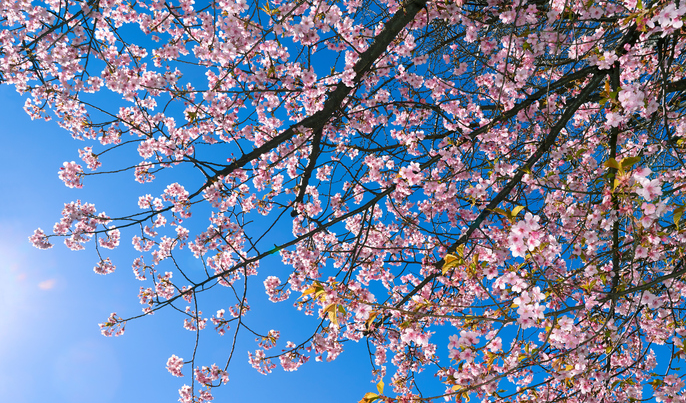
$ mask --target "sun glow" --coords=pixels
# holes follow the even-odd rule
[[[41,299],[39,294],[50,290],[57,284],[57,280],[53,278],[36,278],[34,271],[39,262],[33,262],[30,254],[31,248],[25,236],[21,236],[15,226],[4,222],[0,222],[0,301],[5,308],[0,310],[0,346],[8,347],[12,345],[10,341],[20,339],[26,330],[26,323],[32,315],[31,314]]]

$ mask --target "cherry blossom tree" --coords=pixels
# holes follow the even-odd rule
[[[344,353],[343,342],[365,340],[370,344],[371,377],[379,389],[360,397],[362,402],[460,401],[474,396],[485,402],[535,401],[608,402],[686,400],[680,361],[686,358],[686,279],[684,214],[686,111],[686,5],[679,1],[606,0],[582,2],[555,0],[382,0],[310,1],[182,0],[5,0],[0,3],[0,79],[26,97],[25,109],[34,119],[52,119],[86,145],[78,151],[81,161],[65,162],[58,175],[67,186],[78,188],[119,173],[146,185],[138,201],[139,210],[106,214],[89,202],[69,201],[51,232],[39,229],[29,238],[37,248],[49,248],[58,238],[75,251],[92,242],[99,258],[94,272],[105,275],[126,264],[105,253],[129,238],[140,255],[132,264],[135,277],[143,283],[139,295],[143,313],[113,314],[100,325],[105,336],[122,335],[126,325],[161,310],[178,310],[180,331],[215,332],[235,339],[239,333],[254,333],[258,341],[248,360],[257,371],[295,370],[312,358],[331,360]],[[243,360],[241,353],[198,363],[198,343],[168,358],[167,370],[187,383],[179,390],[181,402],[210,401],[212,390],[227,382],[231,361]],[[306,340],[283,341],[278,329],[260,331],[249,326],[250,311],[247,286],[257,282],[272,302],[294,305],[294,315],[313,315],[318,322]],[[203,312],[203,300],[216,292],[234,299],[218,312]],[[430,372],[443,394],[422,395],[416,374]],[[277,256],[291,269],[287,276],[277,276],[266,261]],[[190,270],[175,257],[192,253],[205,270]]]

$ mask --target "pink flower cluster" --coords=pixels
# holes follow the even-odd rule
[[[65,184],[67,186],[71,188],[82,188],[82,184],[83,170],[81,166],[73,161],[69,162],[64,162],[59,171],[59,177]]]
[[[573,318],[566,316],[562,316],[557,319],[557,325],[552,329],[550,339],[552,346],[559,349],[571,349],[577,347],[583,340],[578,337],[578,333],[579,329],[575,325]]]
[[[202,311],[197,312],[193,311],[187,305],[185,311],[190,317],[184,319],[184,325],[183,325],[186,330],[192,331],[203,330],[205,327],[208,319],[199,316],[202,315]]]
[[[230,327],[229,325],[229,321],[224,318],[225,310],[221,309],[217,311],[216,315],[210,318],[210,321],[215,325],[215,329],[219,335],[223,336]]]
[[[413,327],[408,327],[402,331],[400,340],[408,345],[413,342],[419,346],[427,346],[429,343],[429,338],[431,334],[428,332],[423,332]]]
[[[256,350],[254,354],[248,351],[249,358],[249,362],[253,368],[254,368],[260,373],[265,375],[272,372],[272,370],[277,367],[270,359],[266,357],[264,350]]]
[[[29,241],[33,244],[34,247],[41,249],[47,249],[52,248],[53,245],[49,242],[49,238],[40,227],[34,231],[34,234],[29,237]]]
[[[661,217],[669,210],[667,203],[663,200],[656,204],[646,202],[642,203],[641,208],[643,211],[643,215],[640,221],[641,226],[645,228],[649,228]]]
[[[414,186],[420,184],[424,176],[422,172],[418,163],[412,162],[407,166],[401,167],[399,173],[400,177],[406,180],[409,186]]]
[[[108,318],[106,322],[98,324],[101,330],[101,334],[107,337],[120,336],[124,334],[125,330],[126,321],[124,320],[115,313],[112,313]]]
[[[650,309],[656,309],[664,304],[663,298],[655,295],[648,291],[644,291],[641,297],[641,304],[645,306]]]
[[[94,205],[89,203],[83,203],[79,200],[65,204],[60,221],[55,224],[52,231],[57,235],[65,236],[70,235],[64,242],[71,250],[80,250],[84,249],[84,244],[92,238],[98,226],[107,224],[110,220],[104,212],[96,215],[96,210]],[[107,247],[111,246],[113,247],[118,244],[118,236],[119,232],[115,228],[102,246]],[[39,239],[37,236],[33,239]]]
[[[186,218],[190,217],[191,213],[188,209],[188,199],[189,193],[185,190],[183,186],[177,183],[169,184],[163,193],[162,198],[165,201],[169,201],[173,203],[172,211],[177,214],[181,218]]]
[[[647,178],[652,172],[649,167],[642,168],[636,169],[633,175],[634,180],[638,183],[641,187],[636,190],[636,194],[644,198],[645,200],[650,201],[662,195],[661,180],[658,178],[651,180]]]
[[[109,274],[115,271],[116,267],[117,266],[113,265],[109,257],[101,261],[94,267],[94,272],[98,274],[103,275]]]
[[[542,320],[544,317],[545,306],[539,303],[545,299],[545,295],[542,294],[540,289],[537,285],[530,292],[526,291],[522,291],[520,295],[513,300],[514,304],[518,305],[517,312],[519,316],[517,320],[521,327],[525,329],[533,326],[538,320]]]
[[[525,257],[527,251],[534,251],[541,243],[543,236],[539,222],[540,217],[531,215],[528,211],[525,216],[525,220],[517,222],[512,228],[508,238],[509,242],[509,249],[511,250],[513,257]]]
[[[651,19],[645,24],[652,28],[656,28],[655,23],[659,24],[660,27],[663,32],[662,36],[664,37],[669,33],[679,29],[684,26],[683,17],[686,13],[686,5],[681,5],[678,9],[675,3],[670,2]]]
[[[271,329],[266,336],[255,339],[258,343],[258,345],[266,350],[268,350],[274,347],[280,336],[280,331]]]
[[[265,292],[268,294],[270,302],[277,302],[284,301],[289,298],[290,294],[290,290],[284,290],[281,284],[281,280],[275,276],[268,276],[264,281]]]
[[[171,280],[173,273],[171,272],[165,272],[164,276],[158,273],[157,280],[155,286],[155,290],[156,296],[166,299],[170,299],[176,294],[176,289],[174,285]]]
[[[98,160],[98,156],[92,152],[92,147],[86,147],[79,151],[79,155],[82,160],[86,163],[88,168],[93,171],[102,165],[100,161]]]
[[[453,335],[449,337],[449,342],[448,346],[449,350],[449,358],[458,361],[474,362],[475,356],[475,350],[479,342],[479,333],[467,330],[462,330],[459,335]]]
[[[98,238],[98,242],[100,246],[108,249],[112,249],[116,248],[119,244],[120,240],[120,229],[112,229],[106,233],[106,238]]]
[[[286,346],[287,348],[292,349],[279,356],[279,360],[282,367],[284,371],[290,372],[295,371],[301,366],[309,360],[309,357],[297,351],[296,345],[289,341]]]
[[[194,374],[196,381],[206,386],[211,385],[216,381],[220,380],[219,381],[224,384],[228,383],[229,379],[228,372],[219,368],[215,363],[210,367],[204,366],[201,368],[197,368],[194,370]]]
[[[179,377],[183,377],[182,370],[184,363],[183,359],[173,354],[168,360],[166,364],[167,370],[174,376]]]

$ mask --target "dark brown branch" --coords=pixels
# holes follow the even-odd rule
[[[533,166],[552,146],[555,142],[558,135],[580,106],[587,101],[588,95],[595,90],[605,75],[596,69],[595,75],[584,89],[570,104],[560,118],[558,122],[552,129],[544,141],[512,178],[481,212],[462,236],[452,245],[447,250],[446,254],[450,254],[455,252],[459,246],[465,244],[471,235],[483,222],[491,213],[509,194],[516,185],[520,183],[525,173],[530,170]],[[395,306],[400,307],[427,284],[434,279],[441,273],[440,268],[444,265],[445,261],[443,258],[436,262],[435,266],[438,271],[428,276],[420,283],[404,296]]]
[[[316,133],[320,131],[339,109],[345,99],[353,89],[340,82],[333,91],[329,93],[322,109],[314,114],[293,125],[259,147],[235,160],[226,167],[218,172],[194,193],[191,197],[196,196],[221,177],[228,175],[237,170],[287,141],[297,134],[300,127],[311,129]],[[403,7],[386,23],[384,28],[365,52],[361,54],[353,69],[356,74],[353,80],[355,84],[359,83],[375,62],[386,50],[388,46],[396,37],[414,18],[418,12],[424,8],[427,0],[411,0]]]
[[[290,216],[294,217],[298,215],[298,205],[303,202],[304,197],[312,172],[315,168],[317,159],[320,154],[320,148],[323,129],[321,129],[314,133],[312,143],[312,149],[310,155],[308,164],[303,171],[299,185],[298,193],[293,203],[293,210]]]

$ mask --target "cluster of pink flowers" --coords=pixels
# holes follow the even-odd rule
[[[145,316],[186,300],[183,328],[206,333],[208,320],[219,335],[242,332],[249,299],[264,297],[254,286],[262,259],[277,252],[290,272],[280,277],[260,273],[268,300],[281,303],[300,293],[293,306],[322,322],[301,344],[282,340],[278,330],[255,334],[258,351],[249,354],[249,364],[265,375],[278,366],[293,372],[310,359],[334,361],[347,343],[367,338],[376,367],[373,377],[388,380],[387,399],[400,402],[421,400],[416,374],[434,366],[446,400],[495,400],[532,401],[576,399],[615,401],[645,400],[649,384],[657,400],[682,401],[684,383],[675,375],[653,375],[657,360],[647,347],[652,342],[673,345],[672,360],[685,357],[681,314],[686,296],[682,259],[685,252],[683,142],[686,132],[683,96],[686,5],[671,1],[602,0],[594,2],[497,0],[483,2],[382,0],[377,6],[361,10],[362,2],[214,1],[196,8],[193,0],[84,2],[7,0],[0,3],[0,78],[26,96],[25,109],[33,118],[54,119],[75,138],[89,143],[78,151],[82,163],[64,162],[58,176],[69,188],[81,188],[85,177],[107,162],[107,173],[131,172],[142,189],[137,212],[107,216],[81,200],[66,204],[51,236],[38,228],[29,239],[37,248],[48,249],[55,235],[76,251],[95,238],[96,274],[110,274],[116,268],[101,248],[116,249],[130,230],[133,248],[142,254],[133,261],[134,276],[145,283],[137,294]],[[200,389],[185,384],[179,391],[181,403],[211,401],[212,389],[228,381],[228,373],[215,365],[199,366],[189,360]],[[233,291],[231,300],[205,319],[198,304],[218,289]],[[113,313],[100,327],[106,336],[122,335],[126,321]],[[173,376],[182,376],[183,360],[173,355],[166,366]],[[183,263],[184,254],[198,258],[204,270],[193,270]],[[498,382],[511,382],[509,398],[497,395]],[[455,327],[444,355],[445,326]],[[98,90],[115,95],[99,106]],[[523,217],[505,209],[524,204]],[[206,224],[190,220],[192,209]]]
[[[520,221],[513,225],[508,238],[509,242],[509,249],[511,250],[513,257],[526,257],[526,252],[532,252],[540,245],[543,238],[543,234],[539,223],[540,217],[532,215],[531,213],[527,212],[524,221]]]
[[[277,367],[270,359],[266,357],[264,350],[257,349],[254,354],[248,351],[249,360],[248,360],[252,367],[256,369],[260,373],[265,375],[272,372],[272,370]]]
[[[33,244],[34,247],[41,249],[50,249],[53,245],[49,241],[49,239],[42,229],[39,228],[34,231],[34,234],[29,237],[29,241]]]
[[[187,306],[185,311],[191,318],[184,318],[184,325],[183,325],[186,330],[193,331],[203,330],[205,328],[208,318],[203,318],[199,316],[202,315],[202,311],[195,312],[191,310],[191,308]]]
[[[64,162],[63,167],[60,168],[59,173],[59,177],[65,184],[67,186],[71,188],[82,188],[83,170],[81,166],[73,161],[69,162]]]
[[[646,291],[641,295],[641,304],[645,305],[648,309],[656,309],[664,304],[663,298],[655,295],[650,292]]]
[[[120,238],[120,230],[116,228],[106,232],[105,238],[98,238],[98,242],[100,246],[109,249],[114,249],[119,246]]]
[[[191,216],[190,210],[188,208],[188,199],[189,193],[185,190],[183,186],[177,183],[169,184],[163,193],[162,198],[165,201],[169,201],[173,203],[172,211],[177,214],[181,218],[187,218]]]
[[[93,171],[100,167],[103,164],[98,160],[98,156],[94,154],[91,147],[86,147],[80,151],[79,149],[79,154],[80,158],[84,161],[89,169]]]
[[[520,295],[513,300],[513,303],[518,306],[517,311],[518,317],[517,321],[523,329],[531,327],[544,318],[545,305],[539,303],[545,299],[538,285],[529,291],[522,291]]]
[[[284,371],[290,372],[295,371],[301,367],[305,363],[309,361],[309,357],[297,351],[296,345],[290,341],[286,343],[286,348],[285,353],[281,354],[279,357],[280,364]]]
[[[80,250],[84,249],[84,244],[92,239],[93,235],[99,226],[108,224],[110,220],[104,212],[102,212],[96,215],[96,210],[94,205],[89,203],[82,203],[78,199],[76,202],[72,202],[65,204],[60,221],[54,225],[53,231],[56,235],[65,236],[69,235],[64,242],[71,250]],[[102,246],[106,247],[118,245],[119,233],[118,229],[111,229]]]
[[[228,372],[219,368],[216,364],[212,364],[212,366],[210,367],[205,366],[201,368],[195,368],[194,373],[195,378],[199,383],[207,386],[212,384],[216,381],[219,381],[224,384],[228,383],[229,379]]]
[[[167,361],[166,367],[169,372],[174,376],[179,377],[183,377],[182,370],[184,363],[183,359],[173,354]]]
[[[166,299],[171,299],[176,293],[176,288],[171,279],[173,275],[173,272],[165,272],[164,275],[158,274],[157,276],[157,280],[155,284],[155,292],[156,296]]]
[[[449,350],[449,358],[458,361],[474,362],[475,356],[475,352],[478,347],[480,334],[474,331],[462,330],[459,335],[453,335],[449,337],[449,342],[448,346]]]
[[[280,336],[280,331],[272,329],[268,332],[266,336],[260,337],[254,340],[258,342],[258,345],[266,350],[273,348],[276,344]]]
[[[409,328],[403,330],[400,337],[401,341],[407,344],[414,343],[419,346],[428,346],[429,342],[430,333],[419,330],[412,327],[407,327]]]
[[[269,301],[276,302],[284,301],[288,299],[290,294],[290,291],[286,289],[282,284],[280,279],[275,276],[268,276],[264,281],[265,291],[269,297]]]
[[[663,37],[672,32],[681,28],[684,24],[683,17],[686,13],[686,5],[682,5],[678,8],[676,3],[667,3],[667,5],[657,13],[655,15],[647,24],[650,28],[656,28],[655,23],[659,24],[659,28],[663,31],[662,35]]]
[[[420,184],[423,178],[423,175],[420,168],[418,163],[414,162],[405,167],[401,167],[399,173],[400,177],[406,180],[409,186],[414,186]]]
[[[98,274],[104,275],[109,274],[115,271],[116,267],[117,266],[113,265],[109,257],[105,259],[100,261],[94,268],[94,272]]]
[[[112,313],[108,318],[106,322],[98,324],[103,335],[109,337],[116,336],[120,336],[124,334],[125,330],[126,320],[124,320],[115,313]]]
[[[216,315],[210,318],[210,321],[215,325],[215,329],[219,335],[224,335],[228,331],[230,327],[229,325],[229,321],[224,318],[225,310],[221,309],[217,311]]]
[[[642,197],[646,200],[650,202],[657,197],[662,195],[661,180],[657,178],[651,180],[647,178],[652,172],[649,168],[642,168],[637,170],[633,173],[633,177],[640,186],[635,193]]]

